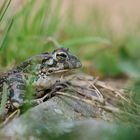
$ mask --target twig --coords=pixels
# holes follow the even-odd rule
[[[117,94],[117,96],[121,97],[122,99],[129,103],[131,102],[128,100],[123,96],[122,95],[120,92],[113,88],[109,86],[106,86],[103,82],[99,81],[98,82],[97,80],[96,85],[111,91]]]
[[[118,112],[119,114],[119,109],[114,107],[105,106],[104,104],[103,106],[96,104],[98,103],[94,100],[85,99],[77,97],[78,96],[71,95],[67,93],[61,92],[56,92],[57,94],[69,97],[77,100],[82,101],[89,104],[96,106],[100,108],[106,109],[108,111],[114,112]],[[96,102],[93,102],[94,101]]]
[[[107,111],[108,112],[121,114],[120,115],[122,114],[123,115],[129,116],[136,119],[136,121],[139,121],[140,117],[138,115],[132,114],[128,112],[125,112],[121,110],[118,108],[112,106],[106,105],[97,104],[97,102],[93,102],[93,100],[86,99],[80,98],[76,96],[68,94],[69,93],[59,92],[55,92],[59,95],[62,95],[68,97],[81,101],[85,102],[86,103],[90,104],[99,108],[101,108]]]
[[[2,127],[7,124],[10,120],[14,118],[15,114],[16,115],[18,116],[20,113],[20,109],[18,109],[16,110],[9,115],[1,125],[0,123],[0,127]]]
[[[97,89],[95,85],[94,86],[95,80],[94,83],[92,83],[88,81],[88,82],[97,92],[99,96],[102,100],[104,100],[103,96],[99,90],[98,91],[98,87]],[[97,82],[97,81],[96,80],[96,82]]]

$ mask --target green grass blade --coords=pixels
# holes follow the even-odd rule
[[[71,39],[67,41],[66,40],[63,44],[65,45],[63,46],[69,47],[73,46],[82,45],[94,43],[98,43],[103,44],[111,45],[111,42],[107,39],[99,37],[83,37],[81,38]]]
[[[7,27],[3,36],[3,37],[0,42],[0,49],[2,49],[6,41],[7,37],[8,34],[12,26],[13,22],[13,18],[12,18],[7,26]]]
[[[33,18],[31,26],[32,32],[32,33],[36,32],[34,33],[39,34],[43,32],[44,30],[44,24],[47,17],[48,17],[51,6],[49,5],[51,5],[51,1],[49,0],[45,1],[43,1],[41,7],[37,10],[39,11],[36,11],[34,18]]]
[[[8,89],[6,84],[4,83],[2,94],[2,98],[0,106],[0,113],[1,115],[4,111],[7,100],[8,93]]]
[[[3,5],[0,7],[0,12],[1,14],[4,9],[6,5],[7,1],[5,1],[1,4]]]
[[[20,12],[16,14],[15,19],[15,20],[18,24],[18,20],[20,22],[20,26],[22,26],[21,30],[20,28],[21,31],[20,32],[24,35],[25,34],[26,35],[29,31],[30,30],[29,23],[31,22],[31,18],[32,10],[34,13],[33,8],[35,4],[36,0],[29,0],[25,5]]]
[[[50,16],[50,22],[49,20],[46,26],[47,35],[50,36],[52,36],[57,30],[58,24],[59,26],[60,18],[60,13],[63,0],[58,0],[55,7],[54,8]]]
[[[8,0],[7,4],[5,1],[0,11],[0,23],[3,18],[11,2],[11,0]]]

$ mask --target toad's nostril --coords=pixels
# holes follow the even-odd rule
[[[48,73],[52,73],[54,71],[52,70],[48,70]]]

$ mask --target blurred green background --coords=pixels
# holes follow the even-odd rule
[[[135,93],[132,97],[134,98],[136,102],[140,103],[140,30],[140,21],[139,0],[127,1],[129,0],[119,0],[115,2],[112,0],[88,0],[84,1],[80,0],[75,1],[73,0],[66,1],[62,0],[2,0],[0,3],[0,72],[4,72],[31,56],[39,53],[53,50],[52,44],[47,44],[47,38],[52,37],[65,47],[69,47],[71,51],[79,57],[83,65],[82,71],[94,76],[98,76],[102,78],[109,78],[125,80],[128,79],[133,82],[129,89]]]
[[[53,50],[51,44],[47,44],[47,38],[50,36],[59,41],[59,43],[65,46],[70,48],[72,52],[79,56],[83,64],[83,70],[88,73],[92,75],[97,75],[101,77],[120,77],[124,78],[125,76],[133,78],[133,77],[137,78],[140,74],[140,38],[139,40],[140,34],[139,20],[140,14],[137,18],[134,15],[138,13],[137,10],[133,11],[137,3],[134,5],[131,1],[126,4],[126,0],[116,2],[116,6],[113,6],[113,1],[109,0],[105,2],[98,0],[100,1],[93,0],[95,1],[88,0],[86,3],[80,0],[76,1],[72,0],[67,2],[62,0],[55,1],[51,0],[44,0],[36,1],[38,0],[18,1],[11,1],[10,0],[1,2],[1,6],[0,33],[1,48],[0,55],[0,70],[2,71],[8,69],[24,60],[32,55],[47,51]]]

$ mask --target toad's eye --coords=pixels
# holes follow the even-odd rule
[[[66,53],[62,52],[61,53],[57,53],[56,56],[57,60],[58,59],[64,60],[68,58],[68,55]]]

